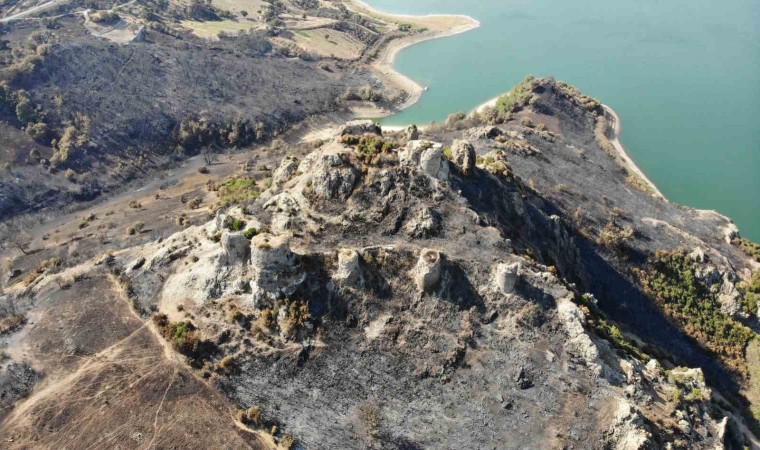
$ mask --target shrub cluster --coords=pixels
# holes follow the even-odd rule
[[[286,336],[292,336],[299,329],[306,325],[312,318],[310,311],[308,302],[299,300],[292,300],[287,302],[279,301],[271,308],[265,308],[260,310],[256,323],[256,327],[261,332],[273,331],[278,329]],[[281,321],[279,315],[283,306],[285,306],[285,316]]]
[[[267,126],[262,122],[253,123],[249,120],[239,117],[227,123],[215,123],[206,117],[188,117],[180,121],[176,133],[176,142],[182,149],[192,152],[198,151],[201,147],[215,145],[237,147],[247,145],[255,141],[261,141],[267,137]]]
[[[637,271],[644,288],[660,305],[668,317],[677,323],[687,334],[718,355],[726,364],[742,373],[746,372],[744,357],[746,346],[756,335],[752,331],[721,311],[721,306],[714,293],[697,278],[694,270],[685,252],[679,251],[673,252],[659,251],[646,269]]]
[[[341,138],[341,143],[353,147],[359,160],[366,164],[376,164],[380,162],[380,156],[384,153],[389,153],[397,147],[394,142],[387,140],[380,136],[372,135],[355,136],[351,135],[346,135]]]
[[[744,294],[744,302],[742,306],[743,311],[753,316],[757,315],[758,311],[758,305],[760,305],[760,271],[756,271],[752,276],[751,280],[742,287]]]
[[[246,204],[255,201],[261,193],[254,179],[246,176],[231,176],[218,185],[216,191],[220,199],[220,207],[233,205]]]
[[[152,317],[153,322],[161,334],[167,341],[171,343],[173,348],[177,351],[197,362],[207,359],[217,350],[212,342],[202,339],[200,332],[191,321],[187,320],[178,322],[170,322],[165,314],[161,313],[157,313]]]
[[[112,24],[118,22],[121,18],[118,13],[106,10],[100,10],[102,11],[97,11],[89,15],[90,19],[94,22],[100,24]]]

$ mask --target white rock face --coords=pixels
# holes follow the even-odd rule
[[[690,254],[689,252],[689,257],[695,262],[699,263],[703,263],[707,261],[708,258],[706,254],[704,249],[699,247],[696,247]]]
[[[189,299],[199,303],[225,295],[234,295],[242,291],[239,281],[247,270],[248,242],[241,233],[231,233],[224,229],[220,242],[214,242],[208,238],[207,229],[214,226],[213,221],[205,227],[191,227],[176,234],[155,247],[144,252],[151,255],[140,268],[133,271],[151,274],[158,273],[170,273],[163,283],[161,294],[161,301],[173,302],[178,299],[184,300]],[[174,262],[192,255],[200,257],[183,266],[182,270],[172,271],[167,270]],[[198,245],[191,245],[194,241]]]
[[[305,274],[299,273],[297,269],[296,256],[290,249],[287,236],[274,236],[264,232],[254,237],[251,242],[251,260],[252,278],[250,284],[252,292],[253,305],[257,307],[262,304],[269,303],[292,293],[303,280]]]
[[[519,274],[521,267],[519,263],[508,264],[502,263],[497,265],[494,271],[493,281],[493,285],[496,290],[505,294],[508,294],[513,292],[519,278]]]
[[[726,435],[728,426],[728,418],[726,415],[721,421],[716,428],[716,438],[717,442],[715,450],[724,450],[725,448]]]
[[[361,277],[360,257],[357,251],[352,249],[343,249],[338,252],[338,267],[333,278],[340,283],[348,285],[355,285],[360,281]]]
[[[659,362],[655,359],[651,359],[647,363],[644,370],[644,374],[651,380],[659,380],[663,377],[664,373],[662,367]]]
[[[418,289],[423,292],[429,292],[436,288],[440,282],[442,270],[442,256],[438,251],[430,249],[422,249],[419,259],[415,267],[412,271],[413,278]]]
[[[278,234],[282,234],[291,229],[295,228],[299,225],[298,218],[301,207],[297,199],[289,192],[282,192],[270,198],[264,205],[263,208],[272,211],[272,217],[270,227],[272,231]]]
[[[473,146],[469,142],[462,140],[455,140],[452,146],[452,154],[454,163],[461,168],[462,172],[467,175],[471,174],[476,165],[476,154]]]
[[[733,240],[739,237],[739,229],[734,223],[730,223],[722,229],[725,242],[730,244]]]

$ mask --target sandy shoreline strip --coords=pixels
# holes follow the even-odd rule
[[[397,55],[404,49],[416,44],[429,40],[457,35],[480,27],[480,22],[469,16],[463,15],[449,15],[439,14],[417,15],[392,14],[379,11],[361,0],[350,0],[351,7],[354,11],[374,17],[391,24],[400,22],[428,28],[428,30],[421,33],[391,41],[382,49],[380,54],[371,65],[387,82],[408,93],[409,97],[399,108],[404,109],[418,102],[426,88],[415,81],[403,74],[395,70],[393,66]]]
[[[625,148],[620,141],[620,135],[622,128],[621,121],[618,115],[610,106],[602,104],[602,106],[607,114],[613,118],[612,127],[614,135],[610,140],[610,142],[616,150],[620,158],[625,169],[630,172],[635,174],[646,183],[653,191],[656,196],[666,200],[666,198],[657,187],[635,163],[628,154]]]

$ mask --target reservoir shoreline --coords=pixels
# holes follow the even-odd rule
[[[428,29],[417,34],[393,40],[386,44],[371,65],[383,78],[385,82],[407,93],[409,97],[397,108],[401,111],[417,103],[425,90],[423,86],[406,75],[395,69],[394,65],[397,55],[403,50],[416,44],[435,39],[448,37],[467,32],[480,27],[480,21],[466,15],[429,14],[423,15],[411,15],[387,13],[379,10],[360,0],[350,0],[351,10],[376,17],[389,23],[400,22],[411,22],[416,25],[423,26]],[[396,111],[390,111],[385,115],[392,115]]]

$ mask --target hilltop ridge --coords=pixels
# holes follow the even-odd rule
[[[190,214],[174,206],[172,193],[145,191],[124,219],[95,213],[77,233],[75,221],[50,234],[74,233],[69,242],[34,241],[34,256],[17,255],[5,297],[29,323],[18,326],[5,371],[16,407],[7,406],[0,432],[13,438],[12,446],[95,443],[98,433],[80,434],[83,421],[93,430],[109,429],[108,440],[212,446],[221,439],[251,448],[415,448],[503,446],[645,448],[739,448],[754,442],[752,408],[757,400],[755,345],[759,264],[728,218],[684,207],[657,196],[627,170],[610,143],[609,118],[599,102],[558,81],[529,77],[489,109],[470,115],[454,114],[441,126],[384,133],[373,121],[348,122],[332,138],[286,149],[254,164],[213,165],[193,197],[208,213]],[[135,393],[106,391],[82,401],[78,393],[94,378],[103,386],[116,386],[121,379],[142,379],[156,377]],[[113,415],[96,412],[102,402],[111,410],[155,407],[159,394],[165,395],[154,414],[132,415],[117,429],[110,429]],[[108,221],[128,224],[145,219],[139,230],[106,233],[106,247],[89,231]],[[186,427],[209,427],[213,417],[213,432],[178,438]],[[171,419],[189,414],[187,405],[199,400],[192,425]],[[146,349],[150,358],[127,356],[137,346]],[[150,218],[156,202],[164,216]]]

